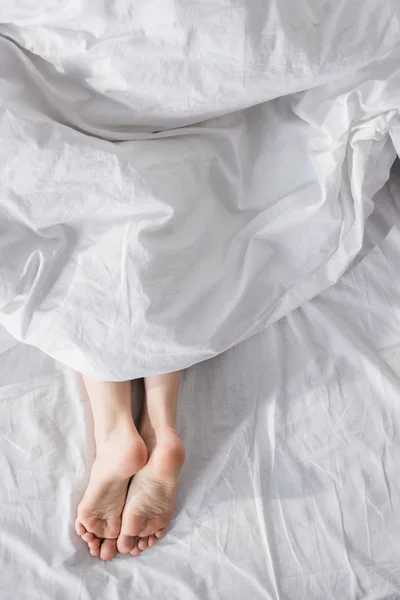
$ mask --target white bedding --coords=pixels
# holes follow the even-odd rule
[[[400,462],[400,348],[400,282],[397,274],[400,257],[400,171],[376,198],[376,208],[367,228],[364,256],[335,286],[258,335],[213,360],[197,365],[186,372],[179,402],[179,428],[188,451],[180,487],[176,512],[166,539],[137,558],[119,557],[106,564],[90,557],[73,530],[74,512],[85,486],[93,454],[92,430],[89,408],[77,376],[36,349],[20,345],[2,355],[0,367],[0,451],[0,597],[4,600],[79,600],[135,598],[139,600],[244,600],[397,600],[400,596],[400,486],[397,468]]]
[[[400,150],[400,4],[394,0],[249,0],[43,1],[2,2],[0,20],[0,598],[54,600],[191,599],[318,600],[397,600],[400,596],[399,414],[400,254],[400,177],[398,165],[388,174]],[[75,369],[98,378],[125,379],[187,367],[179,404],[179,427],[188,451],[175,516],[166,539],[138,559],[120,557],[106,565],[91,558],[72,530],[76,507],[84,489],[93,455],[89,409]]]
[[[15,338],[39,348],[69,366],[100,379],[125,379],[186,367],[221,353],[276,321],[336,282],[359,252],[372,198],[385,182],[396,155],[394,142],[400,121],[400,4],[369,0],[360,11],[358,3],[286,0],[282,2],[224,1],[208,3],[198,2],[137,2],[88,2],[44,5],[42,14],[25,2],[18,10],[12,2],[0,12],[0,137],[0,324]]]

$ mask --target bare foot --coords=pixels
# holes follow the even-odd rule
[[[96,458],[91,471],[90,480],[84,496],[78,508],[78,517],[75,524],[76,531],[88,544],[91,554],[106,560],[113,558],[117,552],[117,539],[121,529],[121,517],[127,494],[129,482],[132,476],[140,470],[146,463],[148,455],[145,443],[138,433],[133,423],[124,420],[118,425],[113,427],[112,431],[100,442],[97,440]]]
[[[152,546],[165,535],[165,527],[172,516],[180,471],[183,465],[185,456],[185,449],[174,427],[164,426],[155,432],[145,412],[140,429],[140,434],[146,443],[150,456],[148,462],[133,478],[130,485],[122,518],[121,532],[118,539],[117,546],[120,553],[131,553],[134,557],[147,548]]]

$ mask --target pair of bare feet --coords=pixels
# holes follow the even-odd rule
[[[138,431],[133,421],[131,413],[131,382],[117,383],[85,381],[93,412],[96,447],[96,457],[92,469],[88,486],[79,507],[75,525],[76,531],[88,545],[91,555],[109,561],[119,552],[137,556],[142,551],[155,545],[165,534],[165,527],[172,516],[180,471],[184,462],[185,450],[176,430],[176,409],[180,373],[172,373],[167,375],[145,378],[145,402]]]

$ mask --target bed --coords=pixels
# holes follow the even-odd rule
[[[0,9],[1,134],[0,267],[0,476],[0,598],[77,600],[134,598],[158,600],[224,599],[285,600],[395,600],[400,597],[400,509],[397,467],[399,463],[400,327],[400,205],[398,48],[399,10],[393,2],[366,2],[361,13],[352,2],[267,3],[223,2],[204,3],[103,3],[43,3],[43,10],[11,4]],[[179,399],[178,426],[187,450],[174,517],[164,540],[138,558],[119,556],[108,564],[92,558],[72,527],[95,453],[89,404],[76,370],[110,379],[134,378],[170,367],[186,368]],[[200,299],[171,258],[181,250],[202,284]],[[146,227],[125,240],[139,214]],[[140,411],[139,387],[133,385],[132,408]],[[215,269],[206,277],[210,264],[198,258],[208,252]],[[202,235],[194,240],[192,213]],[[195,191],[187,211],[184,202],[191,189]],[[134,302],[141,320],[127,310]],[[260,206],[267,188],[268,211]],[[171,252],[157,263],[160,248]]]
[[[188,453],[180,487],[175,517],[163,542],[138,558],[120,557],[106,564],[89,556],[84,543],[77,539],[73,526],[76,506],[84,490],[93,456],[92,427],[87,399],[77,374],[35,349],[20,343],[1,355],[1,510],[0,523],[1,597],[58,600],[104,598],[117,600],[128,597],[177,600],[235,598],[313,600],[341,599],[386,600],[400,596],[400,512],[398,466],[400,459],[399,411],[400,375],[400,283],[397,275],[400,256],[400,168],[395,169],[389,184],[376,196],[376,208],[368,224],[363,256],[338,284],[256,336],[219,357],[190,368],[185,375],[179,403],[179,425]],[[134,386],[133,407],[137,412],[140,399]]]

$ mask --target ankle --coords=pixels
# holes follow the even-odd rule
[[[183,443],[177,431],[176,426],[166,423],[160,423],[155,429],[148,420],[141,425],[140,434],[144,440],[148,448],[150,453],[153,451],[156,446],[163,446],[169,448],[173,453],[176,449],[179,456],[183,455],[182,462],[183,464],[185,450]]]
[[[179,443],[182,443],[179,436],[175,425],[170,424],[166,422],[164,422],[157,424],[157,426],[152,428],[152,438],[154,441],[154,443],[168,445],[175,445]]]
[[[112,463],[114,471],[120,470],[122,460],[123,471],[122,478],[125,476],[125,467],[132,471],[131,475],[139,470],[146,464],[149,454],[148,449],[145,442],[134,427],[130,429],[121,427],[121,430],[116,429],[111,433],[107,435],[102,434],[96,438],[96,458],[102,466]]]
[[[184,462],[185,454],[185,450],[184,445],[179,435],[175,426],[169,425],[164,425],[154,431],[155,438],[157,445],[167,447],[171,452],[171,453],[175,454],[179,462]]]
[[[166,475],[171,476],[178,478],[181,470],[185,461],[186,453],[183,443],[176,431],[164,430],[162,434],[160,433],[157,439],[154,451],[157,456],[156,467],[161,477]]]
[[[131,416],[121,417],[121,416],[112,419],[108,421],[100,420],[95,421],[94,426],[94,433],[96,444],[96,446],[102,446],[120,440],[121,443],[128,443],[136,440],[139,436]]]

